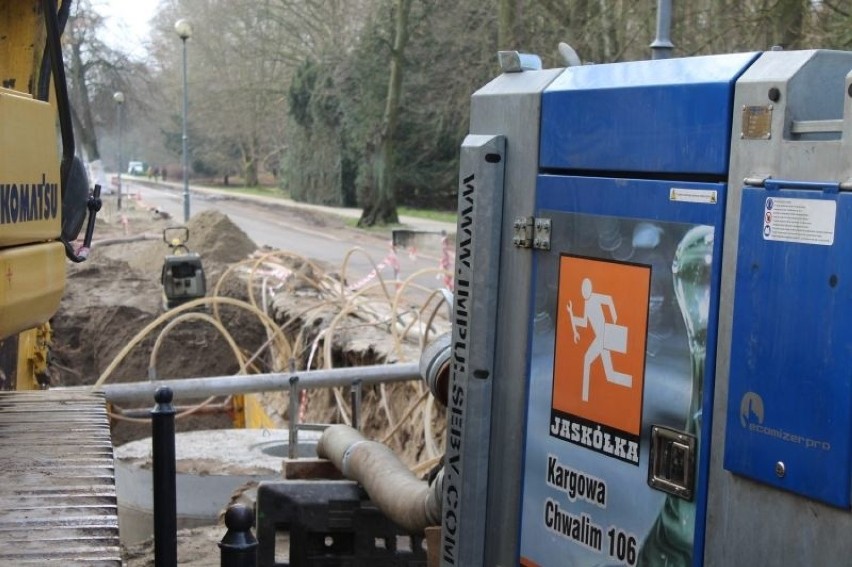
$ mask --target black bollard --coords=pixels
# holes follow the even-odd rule
[[[220,549],[220,567],[256,567],[256,550],[258,543],[251,531],[253,520],[253,513],[249,507],[241,504],[236,504],[229,507],[225,514],[226,534],[218,545]]]
[[[175,449],[175,410],[172,405],[173,393],[170,388],[162,387],[156,390],[154,398],[157,405],[151,410],[152,424],[154,542],[154,567],[177,567],[176,478]]]

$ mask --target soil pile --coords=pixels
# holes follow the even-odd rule
[[[96,232],[103,242],[94,246],[91,258],[86,263],[70,268],[65,295],[53,323],[55,338],[54,359],[63,371],[58,381],[63,385],[90,384],[103,372],[123,347],[146,325],[162,314],[162,290],[160,282],[163,259],[171,251],[164,242],[147,240],[123,242],[122,227],[103,223]],[[209,375],[212,370],[225,375],[238,369],[224,343],[220,344],[214,332],[199,323],[188,323],[175,329],[173,338],[164,343],[158,355],[157,377],[174,378]],[[201,255],[209,287],[227,264],[244,258],[258,247],[223,214],[210,210],[193,217],[188,225],[192,243]],[[150,348],[157,335],[151,335],[116,369],[116,381],[147,379]],[[170,225],[167,221],[147,215],[147,211],[131,210],[124,214],[132,218],[128,223],[144,235],[157,234]],[[255,347],[265,338],[257,325],[232,331],[241,335],[237,343]]]
[[[172,223],[140,207],[135,208],[131,205],[113,224],[102,220],[96,232],[99,239],[88,262],[70,268],[66,290],[60,310],[52,321],[54,336],[52,355],[55,383],[63,386],[93,384],[140,331],[163,314],[160,278],[164,258],[171,250],[162,240],[150,240]],[[147,380],[151,375],[163,379],[235,374],[240,368],[229,345],[213,327],[200,321],[188,321],[178,325],[165,337],[156,353],[156,365],[152,364],[152,353],[159,329],[139,339],[138,345],[118,364],[109,380],[115,382]],[[188,225],[192,244],[196,237],[209,286],[228,264],[243,258],[256,249],[255,244],[223,214],[211,210],[193,217]],[[237,313],[227,313],[228,329],[238,344],[248,351],[256,350],[266,339],[265,331],[253,318]],[[113,429],[116,444],[149,435],[149,427],[120,422]],[[230,418],[221,415],[177,423],[179,430],[230,426]],[[245,292],[241,285],[224,286],[220,293],[245,299]],[[130,237],[124,233],[127,225],[138,234]]]
[[[220,273],[223,266],[243,260],[257,249],[257,245],[225,215],[215,210],[208,210],[193,216],[187,226],[189,238],[185,245],[191,251],[200,254],[204,263],[205,271],[214,275]],[[158,234],[150,235],[158,240],[141,242],[136,246],[118,248],[114,253],[111,246],[103,252],[111,256],[116,253],[126,254],[128,250],[132,252],[127,258],[128,264],[136,271],[154,276],[158,284],[164,257],[173,253],[172,248],[162,239],[162,229]],[[164,224],[155,219],[153,224],[158,225]],[[208,275],[208,285],[214,281]],[[178,226],[173,222],[166,227]]]

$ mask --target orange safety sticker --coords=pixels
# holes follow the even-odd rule
[[[651,271],[651,266],[567,255],[560,257],[556,336],[550,432],[552,436],[638,465]]]

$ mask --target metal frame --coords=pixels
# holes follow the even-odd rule
[[[479,384],[474,403],[462,408],[464,420],[473,413],[474,405],[479,413],[474,419],[485,421],[472,428],[469,421],[465,437],[464,465],[450,482],[445,479],[445,514],[449,496],[455,497],[447,486],[460,487],[460,517],[444,517],[441,545],[441,566],[515,565],[517,561],[520,497],[522,468],[519,456],[522,452],[526,393],[525,372],[529,354],[528,328],[517,321],[527,321],[530,311],[530,274],[533,251],[514,247],[512,219],[533,214],[535,180],[538,168],[538,146],[541,93],[563,70],[562,69],[502,74],[472,96],[470,134],[505,138],[503,187],[496,194],[481,192],[477,202],[481,212],[490,208],[494,217],[485,220],[490,228],[475,226],[478,236],[472,242],[472,271],[477,277],[474,286],[477,290],[485,274],[495,274],[489,284],[496,285],[496,297],[492,288],[472,302],[469,317],[472,328],[489,330],[494,336],[471,345],[471,356],[490,363],[489,385]],[[448,538],[455,520],[464,522],[464,538]],[[452,405],[448,410],[448,466],[452,439]],[[493,342],[492,350],[477,352],[489,342]],[[460,247],[464,235],[460,228],[457,238]],[[463,163],[461,181],[467,177]],[[494,297],[490,303],[481,299]],[[457,266],[461,256],[457,249]]]
[[[722,292],[720,305],[718,350],[705,555],[706,566],[751,565],[828,565],[845,563],[852,554],[852,514],[847,510],[840,510],[733,475],[723,468],[728,389],[740,214],[744,179],[771,177],[795,180],[846,182],[852,174],[852,53],[821,51],[798,51],[794,52],[765,52],[736,83],[728,202],[724,246]],[[772,105],[771,132],[767,139],[745,139],[740,109],[748,105]],[[840,139],[795,140],[791,134],[795,125],[834,118],[842,108],[843,118]]]
[[[499,252],[506,141],[503,136],[469,135],[462,144],[459,183],[456,268],[452,317],[452,353],[448,399],[447,445],[444,464],[444,486],[442,520],[443,561],[451,565],[474,565],[481,556],[486,524],[478,520],[486,506],[486,491],[489,475],[488,460],[491,429],[491,402],[494,371],[495,315],[491,309],[496,304],[500,262]]]

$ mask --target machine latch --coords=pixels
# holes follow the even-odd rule
[[[651,487],[691,501],[694,496],[696,453],[697,440],[695,436],[684,432],[661,426],[653,425],[651,433],[651,443],[648,482]]]
[[[513,224],[514,233],[513,238],[513,243],[516,247],[523,248],[531,248],[545,250],[550,250],[551,230],[551,219],[541,218],[531,217],[520,217],[516,218]]]

